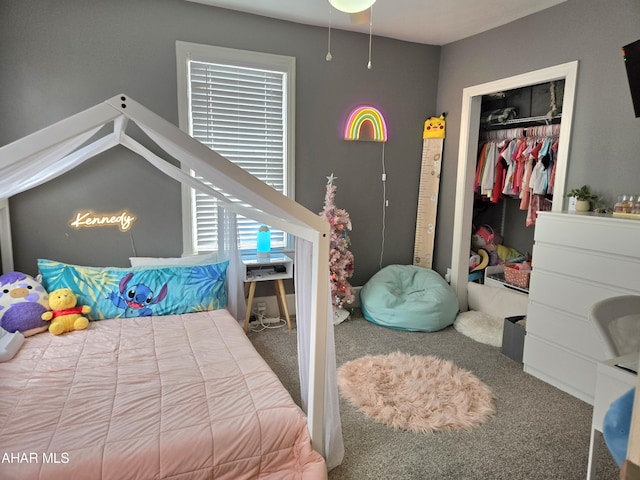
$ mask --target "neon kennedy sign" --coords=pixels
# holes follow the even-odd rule
[[[136,217],[125,210],[120,213],[108,214],[96,214],[91,211],[80,211],[76,213],[75,218],[70,221],[71,226],[77,229],[84,228],[110,226],[117,226],[121,232],[125,232],[129,230],[136,219]]]

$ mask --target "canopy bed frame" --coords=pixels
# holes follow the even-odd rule
[[[302,403],[307,415],[307,422],[313,448],[326,459],[329,469],[340,463],[343,454],[335,376],[335,360],[329,290],[329,225],[324,219],[283,195],[125,95],[120,94],[104,102],[0,148],[0,244],[3,271],[13,271],[13,265],[8,198],[57,177],[92,157],[117,145],[122,145],[137,153],[166,174],[183,183],[224,200],[226,193],[251,207],[244,207],[236,203],[228,204],[228,209],[295,235],[303,245],[304,254],[310,258],[310,270],[296,269],[296,275],[304,276],[299,280],[305,285],[304,293],[309,305],[297,312],[298,330],[298,351],[301,379]],[[133,122],[154,142],[168,154],[215,186],[215,190],[153,153],[126,133],[127,122]],[[114,129],[96,140],[97,134],[108,129],[111,123]],[[39,174],[35,177],[24,173],[26,168]],[[333,412],[326,413],[330,405]]]

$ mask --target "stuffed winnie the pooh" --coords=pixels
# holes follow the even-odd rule
[[[87,328],[89,322],[87,318],[81,315],[91,311],[90,306],[77,306],[77,297],[70,288],[61,288],[49,293],[49,305],[51,310],[42,314],[42,319],[46,321],[52,320],[48,330],[55,335],[59,335],[66,332],[83,329]]]

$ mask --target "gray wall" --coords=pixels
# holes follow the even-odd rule
[[[70,0],[30,2],[0,1],[0,112],[0,146],[8,143],[122,92],[177,125],[175,40],[295,56],[297,60],[296,152],[296,199],[314,212],[322,209],[327,174],[337,174],[337,206],[349,210],[354,227],[351,237],[355,263],[354,285],[362,285],[378,268],[382,220],[381,144],[342,141],[339,131],[351,109],[362,103],[375,104],[385,115],[390,129],[386,150],[387,192],[388,201],[384,263],[410,263],[412,259],[423,121],[435,113],[440,48],[375,37],[373,43],[373,70],[366,70],[368,36],[332,30],[333,62],[326,62],[327,29],[283,22],[177,0]],[[180,186],[120,146],[93,159],[67,175],[10,199],[16,269],[33,274],[38,256],[87,265],[126,265],[134,244],[139,255],[175,256],[181,254]],[[139,216],[129,236],[114,229],[75,230],[66,225],[78,208],[101,212],[119,211],[125,208]]]
[[[441,274],[450,266],[462,88],[570,61],[580,61],[568,173],[568,189],[586,183],[611,202],[618,193],[640,191],[640,119],[635,119],[619,47],[640,38],[640,3],[636,0],[573,0],[508,25],[441,48],[374,37],[372,71],[366,70],[367,36],[333,30],[333,62],[325,62],[326,30],[208,7],[180,0],[113,0],[109,2],[66,0],[55,2],[24,2],[0,1],[0,109],[4,119],[0,124],[1,146],[122,92],[127,94],[171,122],[177,123],[175,58],[175,40],[180,40],[295,56],[297,60],[296,199],[313,211],[321,211],[326,175],[334,172],[338,177],[337,205],[350,211],[354,226],[351,238],[357,268],[352,283],[361,286],[378,269],[381,223],[380,145],[340,141],[339,128],[350,109],[361,102],[372,102],[386,114],[391,136],[386,146],[387,190],[389,200],[384,263],[412,263],[423,120],[430,116],[447,111],[447,133],[441,182],[434,266]],[[33,273],[37,256],[83,264],[124,265],[134,242],[139,255],[180,255],[181,249],[179,187],[132,154],[118,148],[99,157],[60,179],[11,200],[17,269]],[[74,231],[65,225],[75,210],[86,207],[99,211],[134,208],[139,217],[131,237],[107,229]]]
[[[640,119],[635,118],[624,65],[621,56],[621,47],[640,38],[640,2],[636,0],[569,0],[560,5],[493,30],[443,47],[441,57],[437,110],[448,111],[446,147],[443,160],[434,265],[442,275],[451,264],[451,250],[462,96],[463,88],[575,60],[579,61],[576,97],[567,176],[567,189],[587,184],[612,205],[618,193],[640,193]]]

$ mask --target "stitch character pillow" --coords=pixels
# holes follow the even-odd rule
[[[125,268],[111,267],[96,267],[72,265],[45,259],[39,259],[38,264],[44,286],[51,291],[57,288],[69,287],[77,294],[79,303],[92,307],[88,317],[91,321],[123,317],[125,318],[180,314],[225,308],[227,304],[226,283],[226,272],[229,261],[214,264],[196,265],[185,265],[149,266]]]
[[[61,288],[51,292],[49,296],[49,303],[51,310],[42,314],[42,319],[51,322],[48,330],[56,336],[69,331],[85,329],[88,325],[88,318],[81,316],[90,312],[90,307],[86,306],[77,306],[77,297],[70,288]]]
[[[0,327],[11,333],[19,331],[26,337],[47,330],[48,324],[41,319],[41,315],[49,308],[48,295],[44,287],[32,277],[23,273],[14,271],[0,275]]]
[[[130,272],[120,279],[118,291],[111,291],[107,297],[118,309],[124,309],[125,317],[146,316],[150,316],[153,312],[151,306],[160,302],[166,297],[168,289],[168,283],[164,283],[160,289],[159,293],[155,295],[153,290],[144,283],[140,283],[132,284],[131,280],[134,276],[134,273]]]

